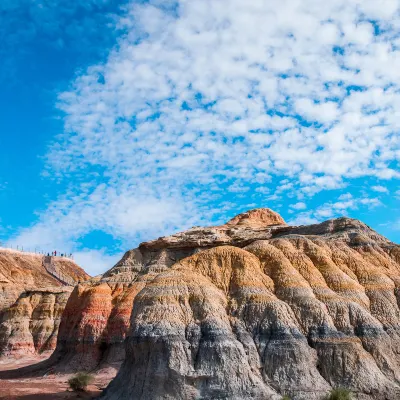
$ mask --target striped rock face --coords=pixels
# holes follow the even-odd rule
[[[55,349],[61,316],[73,286],[80,280],[88,279],[89,277],[81,268],[72,261],[66,258],[53,257],[50,273],[44,262],[45,257],[39,254],[25,253],[7,249],[0,249],[0,356],[7,356],[31,354]],[[65,283],[66,279],[70,284]]]
[[[55,288],[23,292],[14,304],[2,312],[2,321],[0,325],[0,348],[3,355],[11,356],[47,352],[56,348],[57,335],[62,313],[64,309],[72,289],[66,288],[62,290]]]
[[[118,358],[124,360],[120,370],[103,395],[105,400],[140,399],[280,399],[284,394],[293,399],[322,399],[332,387],[346,387],[357,393],[360,399],[400,399],[400,248],[358,221],[345,218],[328,221],[318,225],[295,227],[272,223],[260,216],[261,222],[227,224],[219,227],[198,228],[143,244],[137,249],[127,253],[122,261],[97,281],[76,288],[68,303],[61,326],[57,350],[64,360],[92,368],[114,360],[118,349]],[[124,353],[122,342],[126,337]]]

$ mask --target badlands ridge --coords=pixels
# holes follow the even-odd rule
[[[400,248],[358,220],[341,218],[310,226],[288,226],[279,215],[268,209],[257,209],[239,215],[224,225],[204,228],[196,227],[174,235],[143,243],[136,249],[128,251],[116,265],[103,275],[76,285],[65,307],[59,329],[56,350],[43,367],[57,372],[92,371],[121,366],[116,377],[101,396],[104,400],[149,399],[281,399],[284,394],[293,399],[322,399],[331,388],[348,387],[361,399],[400,400]]]

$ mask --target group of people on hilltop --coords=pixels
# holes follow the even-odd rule
[[[61,254],[55,250],[56,251],[54,251],[50,254],[51,253],[47,253],[47,256],[57,256],[57,253],[59,257],[63,257],[72,258],[72,253],[66,254],[68,253],[61,253]]]

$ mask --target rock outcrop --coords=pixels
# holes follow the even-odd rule
[[[44,262],[47,257],[38,254],[24,253],[7,249],[0,249],[0,355],[13,355],[40,352],[55,349],[59,325],[61,320],[61,316],[73,287],[77,283],[88,279],[89,277],[82,269],[71,260],[66,258],[53,257],[49,259],[48,263]]]
[[[286,393],[293,399],[322,399],[329,389],[340,386],[348,387],[363,399],[400,399],[400,248],[359,221],[347,218],[341,218],[314,225],[294,227],[286,225],[279,216],[267,209],[260,209],[238,216],[225,225],[206,228],[193,228],[187,231],[141,244],[138,249],[127,252],[121,261],[103,276],[76,287],[68,301],[61,323],[57,347],[53,357],[59,368],[96,369],[124,359],[117,376],[108,387],[102,398],[107,400],[144,399],[278,399]]]
[[[225,224],[231,226],[238,226],[256,228],[262,228],[267,226],[280,225],[285,225],[285,222],[281,216],[277,213],[270,209],[263,208],[265,209],[254,209],[236,216]]]
[[[14,304],[3,311],[0,327],[0,347],[2,354],[13,355],[22,355],[54,350],[56,346],[57,335],[62,313],[72,290],[71,288],[61,288],[53,287],[46,289],[41,289],[23,292]]]

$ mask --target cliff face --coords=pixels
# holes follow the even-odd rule
[[[72,290],[71,288],[59,289],[55,287],[41,290],[29,291],[23,292],[14,304],[3,311],[2,316],[2,321],[0,325],[0,348],[3,354],[12,355],[32,353],[54,350],[56,346],[57,335],[62,313]]]
[[[137,250],[133,250],[126,253],[122,260],[114,267],[100,278],[96,278],[75,287],[69,299],[65,309],[59,331],[57,346],[56,350],[52,356],[53,363],[56,363],[56,368],[61,371],[88,370],[110,366],[119,367],[125,356],[124,341],[130,325],[130,318],[135,297],[144,287],[147,281],[156,276],[156,273],[141,273],[142,263],[141,253]]]
[[[257,210],[235,218],[224,226],[192,229],[185,232],[141,244],[139,249],[128,252],[118,264],[98,280],[76,287],[68,302],[61,324],[55,359],[60,359],[59,368],[65,368],[69,364],[89,369],[99,367],[124,358],[120,371],[103,396],[106,400],[128,399],[210,399],[278,399],[285,393],[296,399],[321,399],[331,387],[345,386],[356,392],[364,399],[400,399],[400,247],[381,236],[359,221],[343,218],[309,226],[290,227],[277,217],[271,218],[271,210]],[[126,336],[126,357],[122,343]]]
[[[63,258],[50,258],[46,264],[44,257],[37,254],[23,253],[6,249],[0,249],[0,355],[10,355],[32,353],[55,349],[58,329],[62,314],[73,285],[80,280],[85,280],[90,278],[82,269],[69,259]]]

